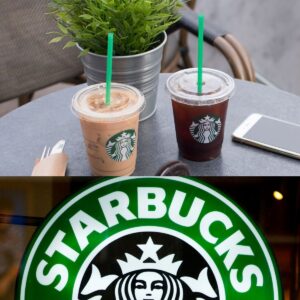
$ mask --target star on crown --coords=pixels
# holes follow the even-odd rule
[[[171,274],[176,275],[180,266],[182,263],[182,261],[173,262],[175,254],[171,254],[160,259],[159,259],[157,254],[158,250],[162,247],[162,245],[154,244],[150,236],[145,244],[136,245],[143,251],[143,253],[140,259],[130,254],[126,253],[125,254],[127,261],[117,260],[123,274],[124,275],[131,272],[145,269],[156,270],[167,272]]]
[[[164,271],[173,275],[176,276],[179,268],[182,263],[182,261],[173,262],[174,254],[169,255],[161,259],[158,258],[157,252],[163,245],[154,244],[150,236],[145,244],[136,245],[141,249],[143,253],[140,259],[137,258],[127,253],[125,254],[128,261],[117,260],[123,274],[124,275],[133,271],[146,270],[156,270]],[[111,274],[102,276],[98,267],[93,264],[92,267],[92,272],[87,283],[81,292],[82,295],[90,295],[97,291],[105,291],[112,283],[120,278],[118,275]],[[198,277],[196,278],[185,276],[177,278],[186,283],[193,293],[201,293],[211,298],[217,298],[217,295],[209,280],[208,271],[208,267],[206,267],[200,271]],[[101,300],[102,295],[87,299],[96,299]],[[201,298],[196,298],[200,300]]]

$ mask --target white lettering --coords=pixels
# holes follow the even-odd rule
[[[167,210],[167,208],[164,202],[166,195],[166,193],[164,189],[151,187],[150,188],[144,187],[140,187],[142,188],[138,188],[138,214],[139,218],[150,219],[157,219],[161,218],[166,214]]]
[[[212,244],[216,244],[219,238],[216,237],[211,234],[210,228],[214,223],[218,222],[223,224],[226,230],[230,229],[233,225],[231,221],[224,213],[216,211],[212,211],[214,212],[207,213],[202,219],[200,225],[200,232],[204,239],[208,242]]]
[[[70,223],[72,227],[74,233],[81,250],[83,250],[87,247],[89,243],[88,241],[88,237],[91,233],[96,232],[101,233],[107,229],[107,227],[86,213],[82,211],[78,211],[71,219],[70,217]]]
[[[107,228],[119,224],[120,218],[128,221],[136,219],[161,219],[168,214],[169,219],[175,224],[186,227],[191,227],[199,223],[199,232],[204,240],[213,245],[216,252],[223,261],[225,266],[229,272],[231,284],[236,291],[240,293],[246,293],[254,283],[258,287],[263,286],[264,281],[263,274],[259,268],[255,265],[250,265],[244,266],[237,270],[234,264],[239,256],[255,256],[250,246],[241,244],[246,238],[240,230],[234,232],[232,220],[224,213],[219,211],[211,211],[200,217],[206,201],[196,197],[191,198],[184,192],[176,190],[172,199],[172,195],[168,195],[168,200],[172,200],[169,207],[165,204],[166,198],[166,192],[163,188],[153,187],[137,187],[137,202],[130,206],[130,202],[135,199],[129,199],[130,195],[120,191],[116,191],[99,198],[99,220],[101,217],[101,209],[106,221],[98,221],[97,215],[98,211],[92,212],[92,216],[81,210],[75,213],[69,220],[73,232],[67,239],[65,231],[59,230],[45,252],[46,256],[52,257],[54,262],[59,254],[72,262],[76,262],[79,256],[80,250],[83,251],[89,244],[91,239],[91,235],[102,234]],[[52,285],[56,290],[60,291],[64,289],[67,284],[69,276],[67,267],[61,264],[49,265],[46,260],[42,260],[39,264],[36,271],[36,277],[39,283],[46,286]],[[76,238],[78,245],[74,246],[78,252],[65,243]],[[128,208],[132,207],[133,212]]]
[[[263,286],[264,278],[263,280],[263,275],[260,269],[255,265],[248,265],[243,269],[242,274],[242,279],[240,282],[238,279],[238,270],[233,268],[230,272],[230,278],[232,285],[236,291],[241,292],[239,293],[244,293],[249,291],[251,287],[251,280],[253,276],[256,277],[256,286],[259,287]]]
[[[239,231],[236,231],[235,233],[230,236],[225,240],[217,246],[214,248],[221,257],[224,253],[227,253],[225,259],[224,258],[224,263],[228,271],[232,266],[236,259],[239,255],[245,255],[252,256],[254,255],[252,249],[248,246],[242,245],[238,245],[238,242],[239,243],[245,239],[244,235]]]
[[[98,199],[102,209],[108,225],[111,227],[118,224],[118,220],[117,216],[119,215],[123,217],[124,219],[129,221],[130,220],[136,219],[136,216],[128,209],[129,203],[129,198],[126,193],[118,191],[109,194]],[[117,202],[117,204],[113,206],[113,202]]]
[[[176,191],[171,204],[169,211],[169,216],[172,221],[182,226],[189,227],[194,226],[197,221],[201,212],[205,202],[199,198],[195,197],[187,215],[184,217],[180,215],[180,212],[182,208],[186,195],[187,194],[179,191]]]
[[[68,272],[67,268],[63,265],[61,264],[57,264],[51,267],[48,273],[46,274],[44,273],[45,269],[48,264],[45,260],[42,260],[39,264],[36,271],[36,275],[37,281],[41,284],[45,286],[48,286],[52,284],[56,279],[56,278],[60,277],[60,280],[55,287],[56,290],[61,291],[63,290],[66,285],[68,281]]]
[[[51,243],[46,251],[46,254],[50,257],[52,257],[55,252],[57,252],[61,254],[67,258],[74,262],[76,261],[79,255],[78,253],[66,244],[63,241],[64,238],[66,234],[62,231],[60,229]]]

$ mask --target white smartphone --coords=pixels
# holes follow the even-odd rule
[[[250,115],[233,133],[233,140],[247,144],[292,157],[300,160],[300,125],[295,123],[288,122],[271,117],[255,113]]]

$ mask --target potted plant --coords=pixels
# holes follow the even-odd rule
[[[140,119],[146,119],[154,113],[156,108],[156,97],[163,47],[167,39],[165,30],[179,19],[177,11],[181,4],[181,0],[52,0],[50,4],[50,11],[55,16],[59,30],[56,37],[52,39],[50,43],[59,42],[65,38],[70,38],[63,48],[71,47],[77,45],[81,52],[81,58],[87,78],[88,85],[105,81],[107,38],[108,32],[114,32],[113,81],[124,83],[135,86],[144,93],[146,100],[146,106]]]

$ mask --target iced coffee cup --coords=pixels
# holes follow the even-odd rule
[[[106,90],[106,83],[89,86],[81,90],[74,95],[72,102],[72,109],[79,118],[88,156],[92,174],[96,176],[125,176],[130,175],[134,172],[136,163],[139,116],[144,104],[144,96],[140,91],[133,87],[122,84],[112,83],[111,88],[110,105],[105,104]]]
[[[234,81],[231,77],[223,72],[216,70],[204,68],[203,70],[202,93],[198,95],[197,68],[191,68],[177,72],[170,76],[167,82],[167,87],[171,95],[174,118],[177,141],[180,153],[184,157],[190,160],[197,161],[205,161],[214,159],[220,154],[223,141],[224,132],[228,102],[234,91],[235,86]]]

